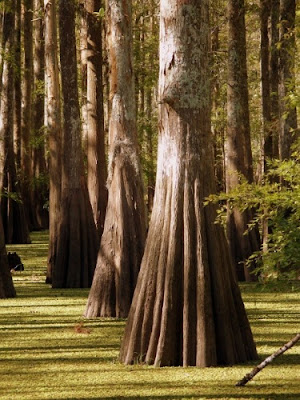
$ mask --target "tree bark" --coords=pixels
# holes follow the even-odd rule
[[[4,233],[1,213],[0,215],[0,297],[1,299],[6,298],[12,298],[16,296],[16,294],[12,279],[11,273],[10,273],[6,250],[5,243]]]
[[[252,154],[251,147],[248,96],[248,91],[246,57],[246,41],[244,0],[229,0],[228,5],[229,31],[228,32],[228,70],[227,109],[228,113],[227,128],[226,180],[226,190],[229,191],[238,185],[242,174],[250,184],[253,180]],[[253,228],[246,236],[244,233],[247,229],[248,224],[251,220],[252,214],[251,210],[242,213],[235,208],[232,213],[229,213],[227,221],[227,234],[230,246],[232,258],[236,266],[237,275],[239,279],[248,281],[256,279],[255,275],[250,273],[252,270],[246,267],[245,262],[252,253],[260,249],[260,244],[258,230]]]
[[[279,85],[280,107],[280,123],[279,150],[279,155],[281,160],[289,159],[291,157],[292,149],[292,145],[295,141],[296,137],[300,137],[297,131],[297,113],[296,108],[292,103],[291,105],[290,97],[295,91],[295,53],[296,49],[295,36],[295,26],[296,4],[295,0],[280,0],[280,62],[279,66],[280,80]]]
[[[60,53],[62,90],[64,103],[63,108],[64,123],[63,130],[62,196],[60,217],[58,229],[57,244],[55,264],[53,270],[52,284],[53,288],[68,287],[90,287],[95,267],[98,248],[98,240],[84,175],[83,160],[81,142],[80,110],[78,96],[75,25],[75,5],[73,0],[60,0],[59,7]]]
[[[214,206],[203,207],[204,198],[215,191],[210,118],[210,82],[208,57],[209,49],[209,25],[208,0],[162,0],[160,7],[160,62],[159,89],[160,111],[157,176],[154,204],[145,251],[122,343],[120,357],[121,361],[128,364],[138,361],[152,363],[156,366],[181,365],[213,366],[219,364],[226,365],[257,358],[251,332],[231,263],[223,230],[219,225],[214,224],[216,214]]]
[[[32,197],[32,187],[33,179],[31,159],[31,152],[32,148],[31,144],[32,118],[32,105],[33,107],[32,94],[33,68],[33,0],[24,0],[24,68],[23,87],[22,100],[23,104],[21,138],[21,165],[22,187],[22,195],[26,216],[30,230],[37,228],[37,222],[31,206]]]
[[[56,244],[58,232],[58,223],[60,211],[61,197],[61,186],[62,164],[61,158],[62,132],[60,96],[59,71],[58,68],[57,43],[56,3],[55,0],[44,0],[45,24],[45,70],[47,105],[47,126],[49,153],[49,177],[50,181],[49,194],[49,247],[47,267],[47,272],[46,283],[52,283],[52,272],[55,264],[56,256]]]
[[[94,15],[99,11],[101,4],[101,0],[88,0],[86,3],[87,29],[87,133],[87,152],[88,174],[88,190],[93,211],[94,219],[100,239],[103,231],[106,207],[107,203],[107,193],[106,182],[107,174],[105,152],[104,116],[103,105],[102,62],[102,35],[101,18]]]
[[[108,32],[110,65],[111,71],[110,82],[112,105],[109,130],[110,147],[109,152],[109,175],[108,179],[109,195],[104,228],[99,251],[96,270],[85,313],[86,317],[108,316],[126,317],[129,311],[143,253],[146,229],[142,180],[137,146],[136,113],[134,98],[134,84],[132,62],[131,37],[131,1],[125,0],[108,0],[108,6],[107,10],[109,31]]]
[[[0,102],[0,171],[1,207],[1,211],[6,243],[30,243],[29,232],[24,210],[23,204],[21,200],[19,183],[16,170],[13,142],[14,98],[14,67],[11,56],[14,52],[15,4],[14,0],[5,12],[3,26],[3,51],[4,57],[2,79],[2,86]]]
[[[42,0],[34,0],[34,20],[33,24],[34,52],[34,63],[33,67],[34,73],[33,110],[33,139],[32,154],[33,176],[33,187],[31,205],[33,214],[37,224],[36,229],[44,229],[48,228],[49,220],[48,212],[45,206],[48,198],[48,185],[46,179],[46,166],[45,143],[44,118],[44,107],[45,103],[44,99],[45,93],[44,64],[44,59],[45,55],[44,48],[44,33],[43,4]]]
[[[21,43],[21,0],[17,0],[16,3],[15,22],[16,20],[15,35],[15,74],[14,78],[15,80],[14,86],[15,96],[14,105],[15,109],[14,120],[14,145],[16,161],[17,169],[20,170],[21,164],[21,138],[22,116],[22,111],[21,106],[22,100],[21,77],[21,56],[22,52]]]

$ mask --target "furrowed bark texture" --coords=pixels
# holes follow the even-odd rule
[[[21,200],[20,191],[16,169],[13,145],[14,96],[14,66],[10,56],[14,50],[15,2],[13,1],[10,5],[9,11],[5,12],[3,26],[3,51],[4,57],[2,77],[2,86],[0,102],[0,174],[1,181],[0,183],[1,195],[1,211],[5,237],[5,243],[30,243],[29,232],[23,204]]]
[[[186,0],[161,1],[160,16],[160,131],[158,149],[157,181],[153,208],[144,256],[122,343],[120,357],[121,361],[128,364],[138,361],[152,363],[156,366],[181,365],[213,366],[219,364],[231,364],[256,358],[256,350],[229,256],[226,240],[222,228],[214,223],[216,213],[213,205],[204,208],[203,203],[206,196],[215,191],[210,122],[210,87],[208,55],[209,44],[208,1]]]
[[[279,148],[279,155],[281,160],[288,159],[291,157],[292,151],[292,145],[295,141],[296,137],[299,137],[299,132],[297,132],[297,114],[296,107],[291,104],[290,100],[290,96],[295,93],[295,53],[296,49],[295,36],[296,0],[280,0],[280,44],[281,42],[279,67],[280,79],[279,85],[280,103],[280,125]]]
[[[87,31],[87,152],[88,174],[88,189],[95,222],[100,239],[103,231],[106,207],[107,203],[107,190],[106,186],[107,172],[105,154],[104,114],[103,107],[102,60],[102,34],[101,19],[95,16],[95,12],[98,12],[101,6],[101,0],[87,0],[86,5]]]
[[[227,92],[228,102],[227,110],[228,112],[226,168],[226,190],[229,191],[238,185],[241,174],[246,178],[248,182],[253,182],[253,174],[249,114],[247,72],[246,57],[245,15],[244,0],[228,0],[228,7],[229,28],[228,37],[228,87]],[[256,278],[245,265],[245,260],[255,251],[260,250],[260,244],[258,230],[253,228],[246,236],[244,233],[247,229],[247,225],[251,221],[252,215],[251,210],[242,213],[235,208],[232,213],[228,215],[227,228],[227,233],[233,260],[236,267],[237,275],[240,280],[255,280]]]
[[[78,96],[75,27],[75,5],[73,0],[60,0],[59,15],[60,41],[60,51],[62,86],[64,104],[63,109],[64,122],[63,133],[63,164],[61,209],[58,230],[56,257],[53,272],[52,286],[56,288],[61,287],[90,287],[95,267],[98,248],[98,240],[84,175],[81,139],[80,114]]]
[[[127,317],[136,283],[143,252],[146,230],[143,194],[143,189],[137,145],[136,118],[131,46],[131,2],[127,0],[109,0],[107,10],[109,30],[108,34],[111,75],[111,113],[109,131],[109,175],[108,180],[109,194],[104,229],[101,241],[93,284],[89,296],[85,314],[86,317],[108,316]]]
[[[61,186],[62,164],[61,156],[62,134],[60,92],[57,44],[56,0],[44,0],[45,24],[45,70],[47,105],[47,126],[49,153],[49,176],[50,180],[49,195],[49,246],[46,282],[51,284],[52,280],[52,271],[55,264],[56,256],[56,244],[58,232],[58,223],[60,211],[61,197]]]
[[[12,277],[9,268],[6,249],[5,244],[4,231],[3,229],[2,218],[0,214],[0,297],[1,299],[6,298],[11,298],[16,296],[15,288],[14,287]]]

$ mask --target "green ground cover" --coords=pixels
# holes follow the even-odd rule
[[[10,245],[8,249],[19,253],[25,266],[25,271],[13,274],[17,293],[17,299],[0,300],[0,400],[17,399],[39,400],[48,399],[62,400],[89,399],[232,399],[250,400],[255,399],[286,400],[291,399],[300,400],[300,344],[296,345],[260,373],[244,388],[235,388],[235,383],[251,370],[255,363],[224,368],[155,368],[148,366],[124,366],[118,362],[118,354],[125,321],[109,319],[84,320],[81,316],[84,311],[88,290],[54,290],[44,283],[45,277],[47,250],[47,232],[32,234],[32,245]],[[300,282],[290,282],[276,285],[245,284],[241,286],[246,307],[249,315],[259,354],[261,360],[275,351],[299,332],[300,318]]]

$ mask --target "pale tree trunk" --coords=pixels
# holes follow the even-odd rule
[[[120,360],[127,364],[138,362],[154,363],[155,366],[184,365],[210,366],[219,364],[228,365],[256,358],[256,350],[238,286],[234,276],[224,233],[219,225],[214,224],[216,213],[213,205],[204,208],[203,202],[206,196],[215,191],[210,116],[210,84],[208,54],[209,42],[208,0],[162,0],[160,8],[160,77],[159,90],[160,112],[157,177],[154,205],[142,264],[121,348]]]
[[[22,51],[21,46],[21,0],[16,0],[16,7],[15,18],[16,22],[15,35],[15,82],[14,86],[15,94],[15,102],[14,106],[15,110],[14,119],[14,146],[16,159],[16,163],[18,170],[20,170],[21,162],[21,136],[22,116],[21,101],[22,101],[21,78],[21,55]]]
[[[4,232],[3,228],[2,219],[1,213],[0,215],[0,299],[6,298],[10,298],[15,297],[16,294],[12,279],[11,273],[10,273],[5,244]]]
[[[58,64],[56,6],[56,0],[44,0],[45,24],[45,78],[47,102],[47,126],[49,153],[49,177],[50,181],[49,196],[49,246],[46,283],[52,283],[52,273],[56,258],[56,244],[58,232],[58,221],[60,212],[61,192],[61,176],[62,172],[61,159],[62,130],[61,115],[60,93],[59,74]]]
[[[99,250],[96,270],[85,313],[86,317],[108,316],[126,317],[129,310],[136,282],[143,253],[146,230],[144,207],[143,189],[137,145],[136,118],[134,82],[132,68],[131,31],[131,1],[108,0],[107,14],[108,18],[108,31],[110,66],[111,71],[110,82],[112,105],[109,130],[109,173],[108,182],[109,194],[104,229]]]
[[[11,56],[14,51],[15,5],[15,1],[13,1],[4,16],[3,29],[3,51],[4,57],[2,79],[2,88],[0,102],[0,168],[1,180],[0,184],[1,198],[1,211],[6,243],[30,243],[29,232],[25,216],[23,204],[20,200],[20,189],[16,169],[13,145],[14,93],[14,67]]]
[[[87,33],[87,139],[88,189],[95,222],[100,239],[103,231],[107,199],[107,193],[106,182],[107,174],[105,154],[104,114],[103,108],[102,61],[102,34],[101,19],[94,14],[100,9],[101,4],[101,0],[86,0]]]
[[[32,92],[33,70],[33,0],[24,0],[24,69],[23,86],[22,101],[23,105],[22,116],[21,145],[21,163],[22,185],[22,197],[29,226],[31,230],[35,229],[37,226],[37,222],[33,213],[31,204],[32,196],[32,184],[33,180],[31,160],[31,141],[32,119]]]
[[[81,141],[81,129],[80,112],[78,96],[77,67],[75,30],[75,5],[73,0],[60,0],[59,9],[60,53],[62,90],[64,103],[63,108],[64,123],[63,128],[62,189],[61,209],[58,229],[56,255],[52,278],[52,284],[53,288],[68,287],[90,287],[96,263],[98,244],[97,234],[84,175],[83,160]]]
[[[299,133],[297,135],[297,116],[296,107],[290,103],[290,97],[295,91],[295,53],[296,49],[295,38],[295,26],[296,4],[296,0],[280,0],[280,44],[280,82],[279,86],[280,104],[280,119],[279,154],[281,160],[288,159],[291,157],[292,151],[292,145]]]
[[[44,87],[45,83],[44,74],[44,37],[43,0],[34,0],[34,29],[33,33],[34,41],[34,81],[33,104],[33,132],[34,144],[32,148],[33,182],[32,201],[32,212],[37,223],[37,228],[45,230],[48,226],[48,213],[45,205],[47,201],[48,193],[46,178],[45,140],[44,123],[44,98],[45,92]]]
[[[227,109],[228,113],[227,120],[226,190],[229,191],[238,185],[240,180],[240,175],[243,175],[250,184],[253,180],[252,154],[251,149],[247,75],[246,56],[245,10],[244,0],[228,0],[228,18],[229,22],[228,43],[228,84],[227,95],[228,101]],[[250,273],[250,268],[246,267],[245,262],[252,253],[260,249],[259,235],[257,229],[252,229],[248,234],[244,234],[252,217],[251,209],[242,213],[235,208],[228,216],[227,225],[227,234],[230,246],[232,258],[236,267],[237,275],[240,280],[255,280],[256,276]]]
[[[88,131],[87,120],[87,25],[87,21],[86,0],[84,0],[79,2],[80,8],[79,14],[80,20],[80,24],[79,39],[80,45],[79,49],[80,65],[80,102],[81,108],[82,130],[83,145],[86,150],[87,142]]]

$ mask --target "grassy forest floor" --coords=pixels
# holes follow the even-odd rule
[[[110,319],[84,320],[82,316],[87,298],[88,290],[54,290],[44,283],[46,266],[48,236],[46,232],[32,233],[32,244],[7,246],[9,251],[18,251],[25,266],[25,271],[14,274],[14,281],[17,292],[17,299],[0,300],[0,399],[56,400],[97,399],[238,399],[246,400],[261,399],[279,400],[300,399],[300,347],[299,342],[290,350],[278,358],[243,388],[235,388],[235,383],[251,370],[256,363],[224,368],[163,368],[159,369],[149,366],[124,366],[118,362],[118,354],[125,321]],[[261,360],[275,351],[299,332],[300,318],[300,282],[287,282],[276,285],[242,284],[241,288]]]

